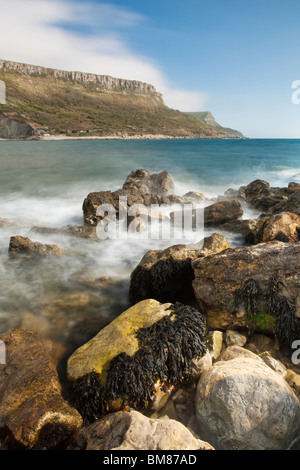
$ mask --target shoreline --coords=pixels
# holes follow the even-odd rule
[[[210,137],[200,137],[178,136],[172,136],[160,134],[147,134],[143,135],[121,136],[113,135],[109,136],[71,136],[61,135],[39,136],[34,136],[27,138],[12,139],[8,139],[0,138],[0,142],[3,141],[15,141],[13,142],[22,141],[28,142],[35,141],[39,142],[44,141],[54,141],[95,140],[244,140],[247,138],[230,137],[226,138]]]

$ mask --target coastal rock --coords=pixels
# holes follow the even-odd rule
[[[256,360],[263,364],[263,362],[261,358],[252,352],[240,346],[234,345],[235,346],[230,346],[226,348],[218,358],[218,362],[222,362],[229,361],[236,359],[243,358]]]
[[[205,226],[217,226],[239,219],[243,214],[243,210],[239,200],[227,200],[223,201],[220,201],[204,208],[187,209],[170,212],[170,219],[173,226],[178,227],[184,227],[186,218],[192,219],[193,228],[201,227],[204,223]]]
[[[206,313],[208,325],[214,329],[245,329],[249,328],[259,332],[276,333],[277,338],[281,344],[285,344],[290,347],[294,339],[299,338],[300,333],[298,320],[299,310],[296,300],[299,293],[300,243],[292,245],[279,242],[270,242],[248,247],[240,247],[233,249],[229,249],[221,253],[192,261],[195,277],[193,284],[196,299],[201,310]]]
[[[282,212],[291,212],[299,214],[300,209],[300,195],[298,183],[290,183],[287,188],[270,187],[269,183],[261,180],[255,180],[245,187],[241,187],[239,192],[250,207],[258,210],[264,213],[273,214],[278,214]]]
[[[176,245],[163,250],[152,250],[146,253],[139,264],[132,273],[130,285],[129,296],[131,303],[135,303],[148,298],[152,298],[162,302],[190,301],[194,296],[192,285],[194,274],[191,265],[191,261],[198,258],[221,252],[229,247],[226,238],[222,235],[216,233],[197,244],[189,245]]]
[[[135,204],[143,204],[147,203],[148,206],[151,202],[150,196],[146,201],[145,197],[139,192],[135,190],[118,190],[113,192],[109,191],[103,191],[90,193],[85,199],[82,206],[84,217],[84,223],[87,225],[95,225],[102,220],[104,216],[97,214],[97,210],[99,206],[104,205],[110,205],[115,212],[117,219],[119,218],[120,210],[120,199],[118,198],[123,198],[124,204],[124,210],[128,211],[128,208]],[[158,203],[159,199],[155,199],[152,203]]]
[[[205,207],[204,212],[204,224],[208,226],[209,225],[215,225],[213,226],[219,225],[233,221],[239,219],[243,214],[243,210],[240,201],[236,199],[237,200],[221,201],[216,203],[209,206]]]
[[[257,225],[260,223],[260,219],[238,219],[226,223],[219,226],[219,230],[226,231],[243,235],[247,240],[250,235],[257,229]]]
[[[78,412],[63,399],[56,368],[52,359],[55,353],[53,344],[33,331],[27,330],[15,329],[0,335],[0,340],[4,342],[6,349],[6,364],[0,366],[0,447],[7,448],[14,448],[19,446],[31,449],[55,449],[82,425],[82,419]]]
[[[267,351],[273,351],[276,347],[274,338],[272,337],[261,334],[254,334],[251,338],[250,340],[245,347],[256,354],[260,354]]]
[[[165,171],[158,174],[153,174],[146,170],[140,169],[132,172],[127,178],[122,189],[113,192],[109,191],[103,191],[90,193],[85,199],[83,203],[84,223],[87,225],[97,225],[105,216],[96,213],[99,206],[105,204],[109,205],[113,208],[116,219],[123,219],[126,211],[129,223],[142,212],[145,211],[145,207],[149,208],[153,204],[157,205],[168,204],[184,204],[184,198],[173,194],[174,184],[170,175]],[[131,214],[129,210],[133,205],[136,210]]]
[[[287,374],[287,370],[285,366],[279,361],[270,355],[270,353],[266,352],[260,356],[264,363],[273,370],[284,378],[286,378]]]
[[[271,211],[273,214],[283,212],[292,212],[298,214],[300,214],[300,193],[299,189],[298,189],[293,192],[293,193],[288,195],[288,198],[284,198],[275,204],[271,207]]]
[[[34,242],[27,238],[20,236],[14,236],[10,238],[9,253],[15,255],[23,254],[31,256],[44,256],[53,255],[60,256],[65,254],[64,250],[55,245],[46,245],[38,242]]]
[[[165,171],[158,174],[153,174],[147,170],[140,169],[132,171],[126,180],[123,186],[123,190],[132,190],[145,194],[163,196],[173,194],[174,190],[174,183],[169,173]]]
[[[272,370],[259,359],[239,357],[233,360],[216,362],[210,372],[202,375],[198,384],[196,396],[196,410],[201,436],[219,450],[281,450],[290,448],[300,432],[300,402],[292,390],[281,376]]]
[[[183,198],[185,203],[187,202],[198,203],[202,203],[206,198],[204,194],[199,192],[198,192],[191,191],[185,194],[184,194]]]
[[[265,217],[258,220],[257,224],[246,237],[247,241],[254,244],[276,240],[286,242],[295,243],[299,241],[300,227],[300,215],[292,213],[282,213],[271,216]]]
[[[100,417],[107,411],[116,411],[129,407],[140,409],[151,406],[160,407],[164,404],[177,383],[190,377],[192,373],[192,360],[201,358],[206,352],[206,331],[205,318],[196,310],[180,304],[161,304],[151,298],[135,305],[124,312],[98,333],[95,337],[75,351],[68,360],[67,368],[68,378],[74,382],[73,389],[74,403],[88,423]]]
[[[247,337],[237,331],[231,330],[227,330],[225,333],[225,341],[227,346],[231,346],[236,345],[242,347],[246,344],[247,340]]]
[[[224,336],[222,331],[215,330],[208,333],[208,346],[211,357],[215,360],[217,360],[221,353],[223,348],[223,338]]]
[[[162,450],[214,450],[211,445],[207,443],[195,438],[189,430],[182,424],[172,419],[151,419],[144,416],[140,413],[134,410],[130,412],[120,412],[114,413],[84,428],[77,434],[76,439],[71,448],[75,450],[114,450],[118,451],[139,450],[153,451]]]
[[[286,380],[289,385],[293,388],[298,395],[299,399],[300,397],[300,374],[295,373],[293,370],[289,369],[286,372],[285,380]]]

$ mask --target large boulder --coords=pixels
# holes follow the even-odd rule
[[[152,419],[148,418],[136,411],[132,410],[131,412],[116,412],[82,429],[77,435],[70,447],[73,450],[113,450],[117,451],[140,450],[153,451],[162,450],[166,451],[171,450],[214,450],[211,445],[196,438],[192,434],[184,425],[172,419]]]
[[[204,224],[207,226],[218,226],[225,223],[236,220],[242,217],[243,211],[240,201],[236,199],[232,200],[220,201],[216,203],[209,206],[205,207],[204,212]]]
[[[0,340],[4,343],[6,351],[6,364],[0,365],[0,448],[54,449],[61,445],[66,439],[82,425],[82,419],[78,412],[63,399],[62,392],[53,358],[55,351],[52,343],[33,331],[19,329],[15,329],[0,335]]]
[[[281,450],[290,448],[299,436],[300,430],[300,404],[299,400],[281,375],[274,371],[252,353],[248,352],[249,357],[237,357],[233,359],[229,356],[229,360],[217,361],[211,370],[202,375],[198,384],[196,396],[196,411],[201,437],[209,442],[218,450]]]
[[[289,183],[287,188],[270,187],[269,183],[262,180],[255,180],[245,187],[240,187],[239,193],[249,206],[262,212],[270,214],[277,214],[283,212],[290,212],[299,213],[300,209],[300,188],[298,183]]]
[[[68,378],[74,382],[73,389],[73,396],[75,405],[81,412],[87,422],[91,422],[101,416],[107,411],[115,411],[129,407],[140,409],[152,406],[161,406],[168,397],[176,384],[191,377],[193,372],[192,361],[201,357],[206,353],[206,328],[205,319],[199,311],[180,304],[161,304],[155,300],[151,299],[139,303],[124,312],[103,329],[91,340],[76,350],[68,360],[67,368]]]
[[[139,169],[135,171],[132,171],[128,177],[127,177],[123,187],[124,190],[135,190],[143,194],[148,194],[153,195],[164,196],[169,195],[174,193],[174,183],[169,173],[165,171],[158,174],[153,174],[147,170]]]
[[[43,244],[38,242],[34,242],[28,238],[20,236],[14,236],[10,238],[9,251],[10,255],[17,255],[22,254],[35,257],[46,256],[51,255],[60,256],[65,254],[64,250],[55,245],[51,245]]]
[[[246,240],[254,244],[276,240],[286,242],[290,242],[294,243],[299,241],[300,229],[300,214],[289,213],[282,213],[268,216],[258,219],[258,222],[252,231],[247,234]]]
[[[90,193],[85,199],[82,206],[84,217],[84,223],[87,225],[95,225],[103,219],[103,216],[97,212],[99,206],[104,205],[109,205],[113,207],[117,218],[119,217],[120,209],[120,198],[123,198],[124,202],[126,199],[126,204],[124,204],[124,210],[128,211],[128,208],[135,204],[152,204],[150,197],[145,198],[141,193],[136,190],[118,190],[113,192],[109,191],[103,191]],[[158,203],[160,199],[154,199],[153,203]]]
[[[117,220],[122,210],[128,212],[129,208],[133,206],[137,207],[140,206],[140,210],[153,204],[157,205],[183,203],[184,199],[171,193],[173,192],[174,185],[171,177],[166,171],[159,174],[152,174],[146,170],[135,170],[127,178],[122,189],[113,192],[109,191],[103,191],[90,193],[84,200],[83,205],[84,223],[87,225],[96,225],[105,217],[97,212],[99,205],[108,204],[114,209]]]
[[[300,317],[300,307],[296,299],[299,294],[300,270],[300,244],[286,244],[282,242],[268,242],[249,247],[241,247],[229,249],[219,254],[197,259],[191,263],[195,274],[193,285],[196,299],[201,310],[207,314],[207,322],[210,327],[216,329],[231,329],[250,328],[259,332],[276,333],[277,337],[281,343],[291,347],[292,342],[299,337],[300,333],[298,317]]]
[[[239,200],[226,200],[217,202],[204,208],[195,208],[189,209],[186,206],[184,210],[177,210],[170,213],[170,219],[173,226],[178,227],[184,227],[187,219],[192,221],[192,225],[193,229],[203,226],[219,226],[226,223],[237,220],[243,216],[243,210]]]
[[[176,245],[163,250],[152,250],[146,253],[131,275],[131,280],[129,294],[130,300],[133,304],[148,298],[152,298],[162,302],[190,302],[194,295],[193,293],[192,282],[194,278],[194,273],[190,262],[198,258],[221,252],[229,247],[226,238],[222,235],[215,233],[197,244],[189,245]]]

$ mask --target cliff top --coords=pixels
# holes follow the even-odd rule
[[[76,71],[68,71],[21,63],[0,59],[0,70],[5,72],[10,71],[19,73],[24,75],[39,76],[41,77],[49,75],[55,78],[84,83],[93,83],[98,85],[103,90],[111,91],[123,89],[145,94],[155,94],[161,96],[161,94],[157,92],[153,85],[143,82],[135,80],[129,80],[120,78],[116,78],[109,75],[101,75]]]

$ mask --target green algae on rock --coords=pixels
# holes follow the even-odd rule
[[[299,307],[296,302],[299,293],[300,281],[299,275],[300,265],[300,243],[290,244],[275,241],[248,247],[241,247],[227,250],[219,254],[196,260],[192,264],[195,274],[193,285],[196,299],[201,310],[207,314],[207,322],[210,327],[216,329],[252,329],[258,332],[275,333],[275,328],[278,339],[285,344],[299,334]],[[288,323],[292,331],[283,339],[285,327],[281,322]],[[279,306],[284,314],[283,317],[278,310]],[[281,299],[286,299],[284,306]]]
[[[90,422],[102,416],[104,412],[130,408],[143,409],[156,404],[158,399],[167,398],[176,384],[191,377],[193,371],[192,360],[203,356],[206,352],[206,338],[207,332],[205,318],[200,312],[190,307],[180,304],[161,304],[151,299],[139,303],[126,311],[105,328],[99,332],[97,336],[78,350],[68,360],[68,376],[73,382],[73,397],[74,403],[83,416],[86,422]],[[140,321],[134,321],[138,317]]]

